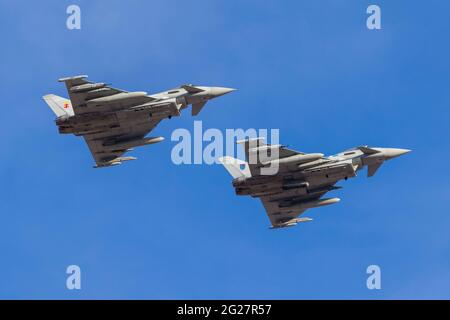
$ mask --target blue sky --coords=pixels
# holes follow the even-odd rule
[[[82,12],[82,30],[66,30],[66,8],[72,1],[4,1],[0,3],[0,66],[2,156],[0,170],[0,298],[110,299],[115,298],[275,298],[300,299],[317,298],[386,299],[397,298],[450,298],[450,175],[446,160],[450,155],[450,124],[449,2],[439,0],[414,3],[404,1],[170,1],[76,1]],[[193,120],[202,120],[204,128],[280,128],[280,141],[298,150],[331,154],[356,145],[409,148],[414,152],[385,164],[374,178],[367,179],[364,171],[356,178],[339,184],[345,187],[332,193],[342,199],[339,204],[308,211],[314,222],[273,232],[259,200],[235,196],[230,177],[220,165],[175,166],[170,160],[172,129],[181,128],[193,129]],[[81,138],[58,135],[53,115],[40,97],[48,92],[66,96],[64,86],[56,81],[60,77],[87,73],[92,80],[109,83],[126,90],[156,92],[187,83],[235,87],[238,91],[211,102],[196,119],[186,111],[181,117],[162,122],[152,134],[167,137],[163,143],[135,150],[138,161],[110,169],[93,170],[91,156]],[[366,7],[374,2],[382,9],[382,30],[372,32],[366,28]],[[82,291],[67,291],[65,268],[74,263],[82,269]],[[366,289],[366,268],[373,263],[382,267],[382,290]]]

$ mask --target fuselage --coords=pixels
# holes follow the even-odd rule
[[[160,120],[180,115],[180,111],[191,105],[200,104],[204,104],[209,100],[235,90],[233,89],[220,87],[188,86],[184,86],[188,89],[181,87],[150,95],[145,92],[125,92],[109,96],[97,98],[93,94],[89,103],[78,113],[72,116],[64,116],[60,117],[55,120],[61,134],[69,134],[82,135],[101,132],[120,126],[121,120],[137,122],[151,119],[154,120]]]
[[[293,162],[289,162],[289,159],[283,163],[279,160],[280,166],[276,174],[272,175],[259,175],[248,177],[241,177],[234,179],[232,183],[235,188],[237,195],[249,195],[255,197],[274,195],[281,193],[285,196],[298,196],[308,194],[317,191],[323,191],[340,180],[355,177],[357,172],[367,166],[379,164],[385,161],[410,151],[405,149],[383,148],[370,148],[375,153],[369,154],[365,153],[358,148],[353,148],[334,155],[299,164]]]

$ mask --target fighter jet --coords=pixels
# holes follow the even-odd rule
[[[338,203],[340,198],[322,198],[327,192],[341,188],[335,185],[339,180],[356,177],[357,172],[367,166],[367,176],[371,178],[384,162],[410,152],[406,149],[369,147],[365,146],[356,147],[328,157],[321,153],[304,153],[289,149],[285,146],[265,144],[262,138],[237,141],[244,146],[246,161],[233,158],[229,156],[218,158],[234,179],[232,183],[237,195],[249,195],[261,200],[271,223],[271,228],[281,228],[294,226],[301,222],[311,221],[311,218],[299,217],[307,209]]]
[[[119,165],[125,161],[136,160],[132,156],[124,157],[123,154],[135,147],[147,145],[163,141],[164,137],[146,137],[146,135],[156,127],[161,120],[180,115],[181,110],[185,109],[188,105],[192,105],[192,116],[197,115],[209,100],[236,90],[231,88],[196,86],[188,84],[166,91],[150,95],[145,92],[130,92],[112,87],[105,83],[95,83],[87,80],[85,75],[63,78],[58,80],[65,83],[70,100],[53,94],[46,94],[43,98],[57,116],[56,123],[61,134],[73,134],[77,136],[83,136],[96,162],[95,168]]]

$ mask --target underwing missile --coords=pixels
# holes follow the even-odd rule
[[[308,217],[304,217],[300,218],[295,218],[279,224],[274,226],[271,226],[270,229],[284,228],[289,227],[296,226],[298,223],[307,222],[313,221],[313,219]]]
[[[131,148],[136,147],[153,144],[160,142],[164,140],[164,137],[149,137],[151,138],[147,138],[134,140],[119,142],[118,142],[111,144],[104,145],[105,149],[110,150],[123,150]]]
[[[102,88],[106,86],[106,83],[89,83],[81,85],[71,87],[70,90],[71,93],[75,93],[89,91]]]
[[[249,148],[248,152],[251,153],[261,152],[268,151],[276,150],[282,147],[282,145],[265,145],[261,146],[252,148]]]
[[[93,99],[87,100],[88,104],[105,104],[109,103],[122,101],[135,99],[138,98],[148,98],[147,92],[141,91],[137,92],[123,92],[108,96]]]
[[[104,164],[99,165],[95,165],[94,168],[102,168],[107,167],[120,165],[124,162],[126,161],[130,161],[137,160],[137,158],[135,157],[127,156],[129,157],[118,157],[110,161],[104,162]]]
[[[128,156],[126,157],[119,157],[115,159],[114,159],[112,163],[116,162],[120,162],[129,161],[137,160],[137,158],[136,157]]]
[[[309,187],[309,183],[307,182],[295,182],[291,183],[287,183],[283,184],[282,188],[285,190],[300,188],[307,188]]]
[[[281,166],[286,165],[292,165],[305,163],[313,161],[320,159],[325,155],[321,153],[311,153],[309,154],[302,154],[294,155],[289,157],[278,159],[273,160],[263,163],[264,166],[273,165],[277,165]]]
[[[286,204],[279,207],[282,208],[289,208],[289,210],[296,209],[300,210],[304,210],[317,207],[329,205],[339,202],[341,200],[338,198],[324,198],[326,199],[321,199],[317,200],[304,202],[297,204]]]

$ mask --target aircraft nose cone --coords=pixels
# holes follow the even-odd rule
[[[412,151],[408,149],[391,148],[387,148],[383,150],[384,155],[386,158],[386,160],[388,160],[402,155],[408,153]]]
[[[211,87],[210,90],[210,95],[212,95],[214,97],[218,97],[231,92],[235,91],[237,89],[222,87]]]

